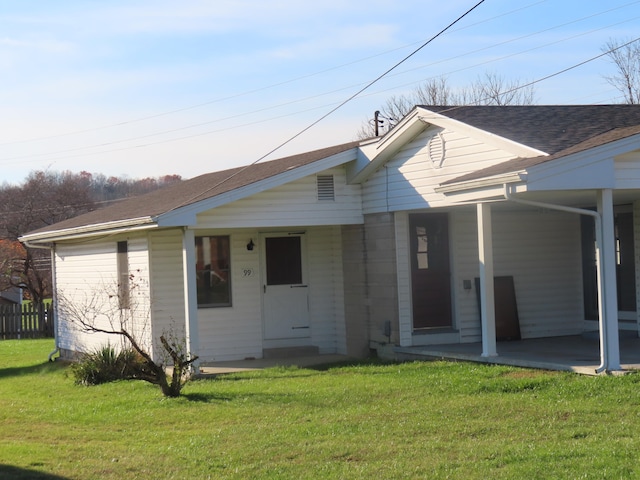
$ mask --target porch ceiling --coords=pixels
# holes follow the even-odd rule
[[[596,205],[596,190],[568,190],[566,191],[554,191],[522,192],[517,194],[517,197],[526,200],[536,201],[574,207],[591,207]],[[640,193],[636,190],[613,190],[613,201],[616,205],[632,203],[635,200],[640,199]]]
[[[570,190],[568,191],[519,192],[515,195],[520,199],[557,205],[578,208],[591,208],[596,206],[596,190]],[[506,200],[501,194],[495,196],[491,199],[487,198],[484,201],[492,202],[492,209],[495,211],[506,210],[520,210],[540,207],[529,207],[513,202]],[[635,201],[640,199],[640,192],[636,190],[613,190],[613,201],[614,205],[620,205],[631,204]],[[468,202],[454,206],[450,206],[442,209],[452,211],[459,208],[475,209],[475,202]]]
[[[551,370],[568,371],[584,374],[595,375],[599,362],[599,344],[597,333],[582,335],[532,339],[507,342],[499,342],[497,345],[498,357],[481,357],[482,347],[481,343],[458,344],[412,347],[397,347],[394,352],[401,359],[437,358],[516,366],[521,367]],[[620,334],[620,352],[623,371],[640,370],[640,338],[635,334]]]

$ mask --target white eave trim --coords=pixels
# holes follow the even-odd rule
[[[88,237],[108,234],[112,234],[157,228],[158,226],[153,217],[140,217],[139,218],[110,222],[99,224],[93,224],[79,227],[33,234],[24,235],[19,238],[20,241],[27,244],[47,243],[84,237]]]
[[[440,186],[435,188],[435,192],[444,194],[457,193],[467,191],[481,189],[494,186],[521,182],[526,181],[526,172],[522,171],[500,175],[476,179],[467,181],[458,182]]]

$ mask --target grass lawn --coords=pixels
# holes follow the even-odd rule
[[[640,376],[598,377],[463,363],[421,362],[398,364],[369,363],[322,370],[279,368],[194,381],[186,386],[182,398],[164,400],[157,387],[141,382],[129,381],[93,387],[76,386],[65,365],[45,362],[54,344],[49,340],[0,341],[0,479],[252,479],[362,479],[461,479],[540,478],[601,479],[640,478]]]

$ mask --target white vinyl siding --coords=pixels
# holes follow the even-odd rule
[[[615,181],[616,188],[623,189],[636,189],[640,188],[640,151],[635,151],[616,158],[615,165]]]
[[[507,211],[497,209],[493,212],[494,276],[513,276],[522,338],[527,338],[579,334],[583,328],[580,245],[580,222],[578,216],[569,213],[527,210]],[[477,221],[474,210],[456,210],[450,217],[453,298],[455,319],[454,327],[458,329],[461,343],[481,341],[480,321],[474,280],[478,275]],[[410,305],[410,289],[406,280],[410,274],[407,267],[399,269],[399,275],[406,279],[399,282],[401,305]],[[400,309],[400,322],[403,344],[407,344],[411,331],[410,309]],[[396,216],[398,229],[406,229],[406,223],[399,220],[404,216]],[[463,286],[464,279],[471,281],[472,288],[466,291]],[[402,238],[404,234],[399,230],[398,237]]]
[[[200,345],[197,353],[203,362],[241,360],[247,358],[262,358],[264,348],[261,303],[262,284],[260,266],[259,231],[247,229],[224,231],[231,239],[231,265],[233,306],[198,310],[199,340]],[[321,353],[346,353],[346,336],[344,322],[344,289],[342,279],[342,253],[340,228],[336,226],[306,228],[309,295],[311,335],[311,344],[318,347]],[[257,246],[251,252],[246,246],[252,238]],[[206,234],[214,235],[214,231],[206,230]]]
[[[65,317],[63,303],[71,300],[79,309],[94,302],[100,315],[96,322],[97,326],[109,328],[112,321],[115,328],[119,326],[117,314],[117,301],[108,298],[118,291],[117,262],[117,241],[128,240],[128,261],[131,274],[131,307],[125,314],[134,316],[135,322],[130,329],[143,346],[150,346],[151,334],[151,323],[149,315],[149,268],[146,237],[114,237],[110,242],[100,241],[78,244],[57,244],[55,258],[56,285],[57,289],[59,347],[68,350],[92,351],[109,343],[117,347],[122,344],[121,338],[115,335],[99,334],[82,334],[69,323],[69,319]],[[114,305],[116,307],[110,321],[105,315]]]
[[[333,175],[335,200],[331,201],[318,200],[318,188],[316,175],[311,175],[302,179],[274,188],[197,215],[198,226],[203,228],[274,227],[291,227],[313,225],[327,225],[358,224],[363,222],[360,185],[347,185],[344,168],[335,168],[320,173],[319,175]]]
[[[233,305],[228,307],[198,309],[199,347],[197,353],[203,361],[216,361],[239,360],[247,358],[262,358],[261,281],[259,247],[248,251],[246,246],[251,239],[257,241],[258,231],[250,230],[218,232],[207,230],[196,232],[196,235],[213,235],[222,234],[230,236],[231,252],[231,278]]]
[[[430,128],[403,147],[387,164],[372,175],[363,185],[363,208],[365,214],[378,212],[408,210],[446,206],[452,203],[442,194],[436,193],[434,189],[445,181],[482,168],[514,158],[513,154],[453,131]],[[445,146],[445,151],[441,166],[432,163],[429,153],[429,140],[439,132],[441,133]]]
[[[155,348],[162,348],[158,343],[160,335],[172,335],[178,340],[182,341],[185,337],[185,312],[182,255],[182,232],[179,228],[149,233],[149,240],[151,267],[150,275],[152,287],[151,298],[153,325],[153,336]]]
[[[522,338],[528,338],[578,334],[582,332],[582,299],[580,243],[580,220],[578,215],[560,212],[522,210],[510,212],[493,211],[494,276],[513,276]],[[477,224],[475,214],[459,215],[459,234],[466,230],[463,242],[456,243],[454,255],[458,254],[461,273],[456,280],[455,286],[462,341],[481,341],[475,284],[472,291],[464,291],[462,279],[473,279],[478,275],[477,238]],[[474,238],[473,249],[465,254],[460,247],[470,247],[469,238]]]

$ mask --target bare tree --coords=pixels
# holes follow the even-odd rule
[[[103,175],[94,175],[85,171],[76,174],[71,172],[35,171],[30,173],[22,184],[17,186],[5,184],[0,187],[0,239],[8,242],[0,246],[0,291],[13,287],[25,288],[32,300],[38,302],[51,296],[51,275],[50,254],[47,250],[27,248],[19,249],[9,247],[23,234],[95,209],[99,202],[106,202],[125,197],[145,193],[182,180],[179,175],[167,175],[162,177],[133,180],[114,177],[107,178]]]
[[[58,305],[60,320],[82,334],[104,334],[122,339],[121,348],[132,348],[140,358],[140,362],[135,366],[133,378],[146,381],[159,386],[163,394],[168,397],[178,397],[184,385],[190,377],[191,366],[199,357],[187,353],[184,340],[178,340],[176,334],[164,332],[158,339],[164,353],[157,362],[149,352],[153,339],[150,338],[150,306],[147,289],[133,275],[129,276],[129,289],[124,293],[117,283],[107,283],[97,288],[67,296],[63,293],[59,294]],[[124,295],[126,295],[128,308],[122,308]],[[171,377],[167,375],[167,365],[172,367]]]
[[[618,90],[623,95],[625,104],[640,104],[640,41],[630,41],[626,40],[622,41],[610,39],[602,48],[603,52],[606,53],[609,59],[614,65],[616,69],[616,74],[609,76],[604,76],[607,82]]]
[[[39,302],[51,295],[51,273],[49,252],[41,249],[22,248],[24,249],[7,248],[23,234],[92,209],[93,203],[88,194],[87,185],[68,172],[60,174],[40,171],[31,173],[22,186],[5,186],[0,189],[0,239],[7,240],[0,252],[0,263],[4,267],[1,273],[3,278],[1,283],[9,287],[16,286],[25,289],[33,301]]]
[[[516,80],[508,80],[504,77],[496,73],[487,72],[467,87],[459,89],[452,89],[445,77],[432,78],[417,87],[409,94],[390,97],[380,111],[383,118],[393,120],[387,124],[389,130],[416,105],[454,106],[471,105],[527,105],[535,102],[535,93],[533,84],[526,84]],[[369,122],[361,127],[357,134],[357,138],[367,138],[375,136],[374,125]]]
[[[413,98],[415,104],[432,105],[437,105],[442,106],[451,105],[454,101],[454,97],[445,77],[439,77],[428,80],[414,89]]]
[[[0,291],[5,291],[14,288],[19,288],[27,291],[30,299],[36,304],[42,303],[44,299],[51,297],[51,273],[49,252],[41,249],[33,249],[25,248],[18,240],[4,239],[0,238]]]
[[[535,95],[533,84],[523,84],[519,81],[515,80],[509,80],[502,76],[491,72],[487,72],[482,76],[477,78],[468,89],[463,89],[458,99],[458,104],[463,105],[495,105],[499,106],[510,105],[529,105],[534,103]]]

